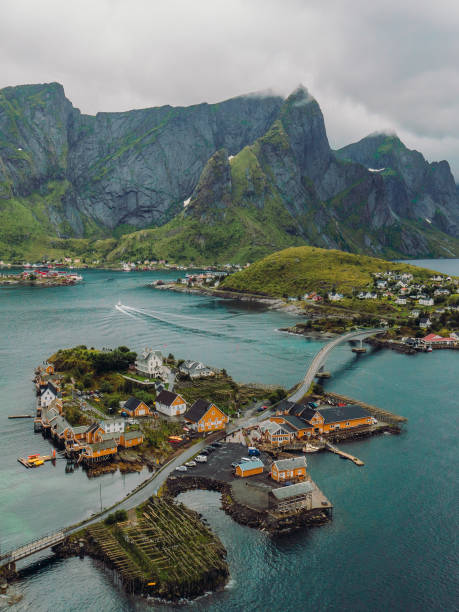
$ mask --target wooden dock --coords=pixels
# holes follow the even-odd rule
[[[336,454],[345,459],[347,459],[351,461],[358,466],[364,466],[364,462],[356,457],[348,453],[346,453],[342,451],[330,443],[329,442],[325,442],[325,448],[331,452],[335,453]]]
[[[23,466],[27,468],[38,467],[44,463],[35,463],[38,462],[44,462],[54,460],[56,459],[55,450],[53,455],[38,455],[30,456],[26,458],[22,457],[19,457],[18,460]]]

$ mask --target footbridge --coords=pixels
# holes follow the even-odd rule
[[[362,342],[366,338],[385,331],[385,328],[377,328],[373,329],[358,330],[347,333],[333,340],[320,349],[312,361],[307,371],[303,380],[297,389],[288,399],[297,402],[308,392],[315,377],[319,373],[331,351],[337,346],[346,342],[358,341]]]
[[[1,555],[0,556],[0,567],[4,566],[13,565],[18,561],[58,544],[64,541],[67,534],[67,529],[62,529],[55,532],[47,534],[46,536],[36,539],[15,549]]]

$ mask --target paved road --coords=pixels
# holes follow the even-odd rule
[[[308,392],[315,377],[325,362],[326,359],[330,352],[339,344],[353,340],[357,340],[380,333],[385,330],[381,328],[377,328],[378,329],[365,330],[350,332],[339,337],[328,343],[316,354],[307,371],[302,383],[298,388],[288,399],[292,401],[298,401]]]

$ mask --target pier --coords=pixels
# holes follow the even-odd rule
[[[358,466],[364,466],[364,462],[356,457],[348,453],[346,453],[342,451],[327,441],[325,443],[325,448],[331,452],[338,455],[344,459],[347,459],[351,461]]]

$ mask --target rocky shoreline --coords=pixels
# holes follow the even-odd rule
[[[253,509],[241,504],[234,499],[230,483],[211,478],[200,476],[184,476],[179,478],[171,476],[166,482],[164,489],[164,494],[175,497],[184,492],[197,489],[221,492],[221,501],[223,510],[239,524],[258,529],[274,535],[289,533],[305,526],[309,527],[322,525],[330,521],[330,516],[322,509],[310,510],[305,510],[292,515],[277,517],[268,511]]]
[[[374,347],[384,349],[389,349],[401,353],[410,355],[418,353],[415,349],[403,343],[395,341],[389,341],[388,339],[373,337],[365,339],[365,343],[369,344]]]
[[[182,286],[175,283],[153,284],[149,283],[148,286],[160,290],[166,290],[189,294],[202,295],[206,295],[222,299],[229,299],[244,302],[256,303],[264,306],[269,309],[276,310],[281,310],[293,314],[305,314],[303,309],[299,308],[293,304],[287,304],[281,299],[258,295],[235,292],[227,290],[199,287],[192,287]]]
[[[179,566],[171,571],[168,576],[150,574],[149,566],[150,560],[140,548],[137,552],[132,549],[133,543],[138,542],[136,534],[137,518],[120,525],[121,529],[115,526],[114,531],[110,533],[103,523],[96,524],[68,537],[61,543],[52,548],[54,555],[61,559],[77,556],[81,558],[87,556],[98,561],[115,572],[128,592],[165,602],[177,602],[181,600],[191,600],[210,592],[214,592],[223,588],[229,579],[229,570],[226,560],[226,550],[220,541],[201,520],[201,515],[187,508],[184,511],[181,515],[181,528],[186,530],[187,525],[200,524],[200,529],[212,541],[207,544],[212,547],[212,552],[207,560],[202,559],[199,555],[194,557],[191,550],[190,555],[196,562],[200,561],[192,575],[184,569],[181,571]],[[172,499],[158,502],[163,508],[172,505],[180,512],[180,505],[175,504]],[[128,556],[119,565],[117,561],[127,552]],[[165,543],[160,544],[156,554],[160,554]],[[128,544],[124,544],[126,534],[130,532]],[[106,547],[111,533],[116,535]],[[117,541],[124,543],[117,547]],[[161,532],[155,536],[162,538]],[[173,524],[170,529],[174,530]]]

